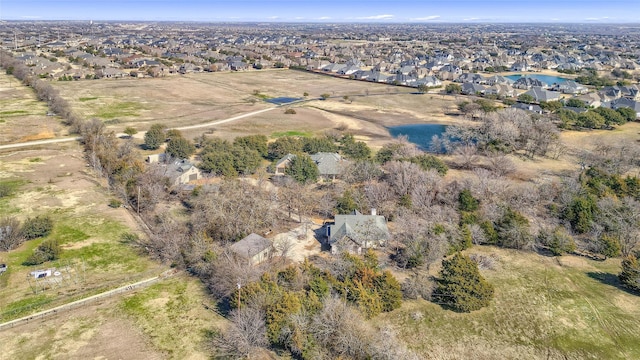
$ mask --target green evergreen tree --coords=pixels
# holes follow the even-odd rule
[[[629,255],[623,259],[622,264],[622,270],[618,277],[622,284],[628,288],[635,291],[640,292],[640,264],[638,261],[637,256],[633,255]]]
[[[154,150],[159,148],[163,144],[166,138],[165,126],[161,124],[153,124],[150,128],[145,134],[144,138],[145,142],[145,146],[147,149]]]
[[[319,171],[317,166],[313,160],[309,156],[305,154],[298,154],[293,158],[292,158],[289,164],[285,170],[285,173],[293,178],[300,183],[313,182],[317,181],[319,175]]]
[[[455,255],[448,259],[443,260],[443,265],[435,292],[433,297],[435,301],[457,312],[469,312],[478,310],[489,305],[494,293],[494,287],[484,279],[479,272],[477,264],[467,256],[457,252]]]
[[[169,142],[166,149],[166,153],[175,158],[183,159],[187,159],[195,153],[195,147],[190,140],[186,139],[182,137],[173,137]]]

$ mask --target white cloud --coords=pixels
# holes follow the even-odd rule
[[[408,20],[415,21],[429,21],[438,19],[441,17],[438,15],[431,15],[433,16],[429,16],[417,18],[411,18]]]
[[[266,18],[269,19],[274,20],[280,18],[277,16],[273,16]]]
[[[464,21],[473,21],[480,20],[480,18],[473,17],[471,18],[466,18],[462,20]]]
[[[383,20],[390,19],[394,18],[394,15],[386,14],[382,14],[384,15],[376,15],[372,16],[362,17],[357,18],[357,19],[366,20]]]
[[[319,17],[318,20],[330,20],[331,18],[332,17],[324,16],[323,17]]]
[[[23,19],[40,19],[43,17],[41,16],[25,15],[20,17]]]
[[[585,21],[599,21],[611,19],[608,17],[599,17],[601,18],[593,17],[588,17],[590,18],[585,18]]]

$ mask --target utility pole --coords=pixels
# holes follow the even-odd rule
[[[237,309],[240,309],[241,303],[241,284],[239,280],[237,283],[238,292],[237,305]]]

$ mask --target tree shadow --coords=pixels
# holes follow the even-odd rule
[[[604,284],[612,286],[616,288],[629,294],[640,296],[640,293],[630,289],[624,286],[620,281],[617,275],[609,273],[601,272],[586,272],[587,276]]]

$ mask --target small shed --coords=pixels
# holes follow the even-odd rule
[[[257,264],[268,259],[270,257],[273,246],[271,241],[259,235],[252,233],[246,237],[231,246],[230,250],[239,257],[246,259],[252,264]]]

